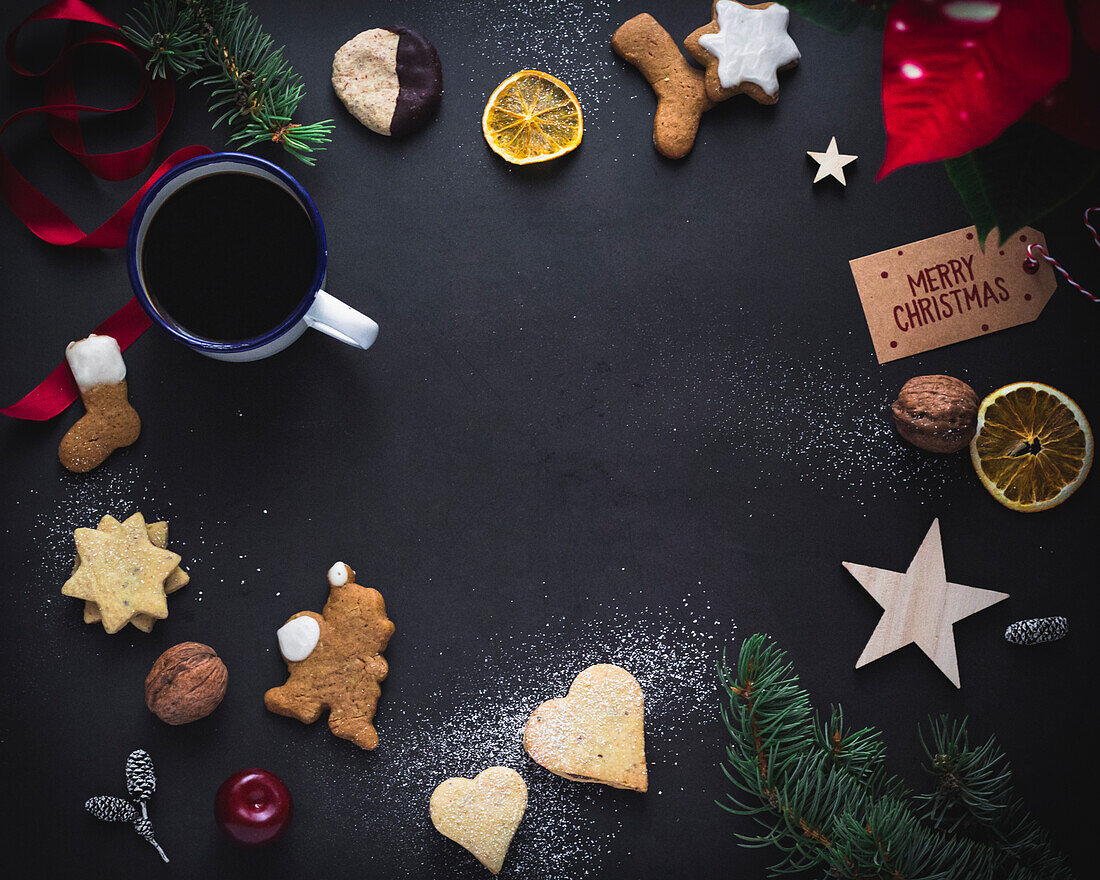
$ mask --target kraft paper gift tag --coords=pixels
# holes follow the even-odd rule
[[[1042,259],[1035,273],[1024,270],[1028,244],[1046,245],[1043,234],[1027,226],[1001,245],[997,245],[998,231],[992,231],[982,252],[973,226],[849,261],[880,364],[1035,320],[1056,288],[1054,270]]]

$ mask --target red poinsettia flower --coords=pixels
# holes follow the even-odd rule
[[[899,0],[890,8],[884,37],[882,95],[887,148],[879,179],[902,166],[956,157],[989,143],[1069,75],[1071,34],[1062,0]]]
[[[1094,149],[1100,149],[1100,3],[1095,0],[1079,0],[1076,6],[1076,17],[1071,49],[1072,57],[1070,75],[1031,108],[1022,119],[1044,125],[1064,137]]]

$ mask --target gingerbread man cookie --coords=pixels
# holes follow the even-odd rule
[[[789,9],[772,1],[749,6],[732,0],[715,0],[712,9],[712,21],[689,36],[684,45],[691,57],[706,67],[705,82],[707,94],[711,101],[718,102],[739,94],[745,94],[761,104],[774,104],[778,99],[778,71],[795,67],[801,56],[797,47],[787,32]]]
[[[630,19],[618,28],[611,39],[612,49],[623,59],[638,68],[655,92],[658,104],[654,119],[653,141],[658,152],[669,158],[683,158],[693,146],[702,113],[711,108],[714,102],[708,97],[702,73],[689,64],[667,31],[650,14],[642,13]]]
[[[330,592],[322,613],[307,611],[294,615],[277,632],[280,650],[288,666],[289,677],[285,685],[268,690],[264,698],[266,709],[308,723],[316,722],[325,708],[329,710],[329,726],[334,734],[368,750],[378,746],[378,736],[372,722],[380,694],[380,682],[387,677],[388,665],[382,654],[395,630],[394,624],[387,618],[383,598],[377,590],[355,584],[355,572],[339,561],[328,572]]]

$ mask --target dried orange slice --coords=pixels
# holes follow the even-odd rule
[[[1024,512],[1036,512],[1056,506],[1070,496],[1087,476],[1093,458],[1093,439],[1089,423],[1076,403],[1063,393],[1049,386],[1034,382],[1018,382],[999,389],[985,398],[979,408],[976,432],[970,447],[972,462],[984,486],[1000,502],[1011,509]]]
[[[483,113],[482,124],[483,134],[491,149],[512,164],[526,164],[551,160],[571,151],[580,143],[584,131],[581,107],[575,95],[565,83],[551,75],[536,70],[522,70],[502,82],[491,95]]]

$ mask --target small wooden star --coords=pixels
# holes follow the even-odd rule
[[[165,581],[182,559],[178,554],[155,547],[145,535],[131,539],[121,538],[91,528],[77,528],[74,533],[80,565],[61,590],[64,595],[95,602],[100,612],[104,629],[109,633],[117,632],[137,614],[146,614],[155,619],[163,619],[168,615],[164,586]]]
[[[843,167],[857,159],[857,155],[848,155],[839,153],[835,135],[825,152],[818,152],[808,151],[807,155],[818,163],[819,167],[813,182],[817,183],[826,177],[831,176],[846,186],[846,182]]]
[[[915,643],[958,688],[960,684],[953,630],[954,623],[1008,598],[1008,594],[950,583],[946,579],[939,524],[936,518],[905,573],[901,573],[848,562],[842,564],[885,610],[875,630],[856,664],[857,669],[910,643]]]

